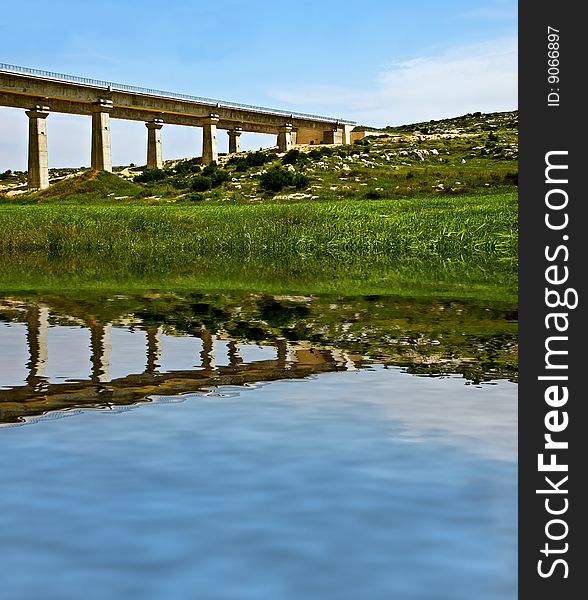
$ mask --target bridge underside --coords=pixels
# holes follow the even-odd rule
[[[279,151],[286,152],[293,144],[324,143],[335,144],[350,143],[350,133],[354,123],[340,120],[239,105],[210,101],[176,95],[159,95],[155,92],[130,91],[95,85],[59,80],[21,73],[5,72],[0,67],[0,106],[25,109],[29,118],[29,188],[42,188],[48,186],[47,147],[45,120],[51,112],[91,116],[92,120],[92,168],[111,171],[110,118],[145,122],[148,129],[148,168],[162,168],[160,128],[165,124],[204,128],[202,156],[205,164],[217,159],[216,129],[226,130],[229,135],[229,152],[239,151],[239,136],[244,132],[275,134]]]

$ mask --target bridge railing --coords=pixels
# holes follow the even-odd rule
[[[296,112],[290,112],[282,110],[251,105],[224,101],[196,96],[110,82],[77,76],[69,75],[36,69],[0,63],[0,71],[18,74],[24,74],[51,80],[82,84],[94,87],[103,88],[107,91],[122,91],[149,95],[210,105],[215,108],[240,109],[245,109],[252,112],[267,113],[293,118],[298,118],[352,125],[357,123],[343,119]]]

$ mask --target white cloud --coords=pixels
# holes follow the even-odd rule
[[[453,48],[438,56],[430,57],[419,57],[390,64],[380,70],[369,88],[354,88],[352,84],[345,86],[302,89],[288,89],[274,92],[274,97],[283,104],[296,106],[301,110],[354,119],[361,123],[377,126],[406,123],[452,116],[478,111],[487,112],[516,109],[517,103],[517,42],[515,36],[505,39]]]

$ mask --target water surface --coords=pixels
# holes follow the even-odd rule
[[[509,344],[513,338],[510,315],[493,309],[444,304],[414,305],[412,309],[394,299],[242,297],[178,299],[174,313],[167,311],[170,299],[114,297],[100,307],[69,299],[5,298],[0,326],[0,450],[4,459],[0,515],[3,596],[12,600],[102,598],[238,600],[389,600],[503,600],[516,599],[516,384],[510,381]]]

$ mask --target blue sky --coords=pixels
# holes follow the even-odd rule
[[[221,99],[351,119],[370,125],[400,124],[478,111],[510,110],[517,108],[517,2],[513,0],[444,0],[387,1],[303,0],[293,3],[259,0],[190,1],[112,0],[90,3],[69,0],[31,1],[3,4],[0,25],[0,62]],[[52,114],[48,120],[50,166],[79,166],[90,163],[89,118]],[[26,118],[22,110],[0,108],[0,170],[26,168]],[[145,159],[146,129],[141,123],[112,121],[114,164],[142,163]],[[167,126],[163,131],[164,158],[200,155],[200,129]],[[244,133],[241,143],[248,148],[272,145],[272,138]],[[220,150],[226,148],[226,134],[219,132]]]

